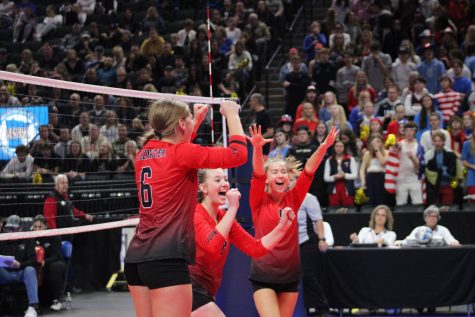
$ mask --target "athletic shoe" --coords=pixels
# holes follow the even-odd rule
[[[38,315],[37,316],[37,311],[31,306],[29,306],[25,313],[24,317],[37,317]]]
[[[59,300],[55,299],[50,307],[51,310],[56,311],[60,311],[62,308],[62,304]]]

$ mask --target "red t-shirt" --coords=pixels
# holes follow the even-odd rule
[[[211,147],[204,147],[190,143],[173,144],[159,140],[150,140],[137,154],[135,158],[135,173],[140,205],[139,210],[140,221],[136,229],[136,233],[129,246],[125,261],[127,263],[137,263],[162,259],[183,259],[190,263],[194,263],[195,255],[195,241],[193,219],[197,198],[197,168],[230,168],[244,164],[247,160],[247,146],[245,138],[240,136],[230,136],[229,148]]]
[[[264,248],[260,239],[256,239],[248,233],[235,220],[232,226],[227,239],[224,238],[215,228],[217,224],[214,219],[210,216],[202,204],[197,204],[194,219],[196,246],[196,259],[195,264],[189,267],[191,278],[208,291],[210,295],[214,296],[221,283],[223,270],[229,251],[229,242],[233,243],[240,251],[252,257],[258,257],[267,253],[267,249]],[[218,215],[218,222],[224,217],[225,211],[220,211]]]
[[[303,126],[307,126],[309,130],[312,135],[315,133],[316,128],[318,124],[318,121],[313,121],[308,119],[300,118],[294,122],[293,129],[293,133],[296,134],[297,134],[298,130],[299,127]]]
[[[251,182],[250,195],[250,206],[252,211],[252,215],[256,238],[260,238],[269,233],[278,224],[280,217],[280,210],[286,207],[291,207],[296,214],[305,197],[312,182],[313,176],[304,170],[300,175],[297,181],[295,188],[285,194],[281,202],[277,203],[265,192],[266,180],[266,176],[253,175]],[[272,250],[262,257],[253,259],[251,263],[250,279],[260,282],[271,283],[289,283],[298,282],[300,278],[300,264],[299,251],[298,230],[297,221],[294,221],[288,231]]]

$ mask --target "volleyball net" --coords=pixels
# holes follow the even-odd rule
[[[134,174],[134,156],[139,146],[138,138],[150,128],[148,124],[148,106],[155,101],[163,99],[182,101],[190,105],[200,103],[209,105],[208,115],[198,131],[195,142],[209,147],[218,143],[226,145],[226,124],[219,111],[219,105],[225,98],[167,94],[147,91],[100,86],[0,71],[0,217],[5,218],[13,214],[32,219],[36,214],[42,214],[44,201],[53,188],[54,175],[61,173],[68,175],[70,190],[70,198],[75,207],[97,217],[119,220],[137,214],[138,202]]]

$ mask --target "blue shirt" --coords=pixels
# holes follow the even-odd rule
[[[420,139],[423,133],[431,129],[429,118],[431,116],[427,115],[426,116],[426,124],[424,129],[423,130],[420,126],[421,112],[420,112],[415,115],[414,121],[416,124],[418,128],[418,130],[416,134],[416,137],[417,141],[420,141]],[[437,114],[438,112],[440,119],[440,127],[442,130],[443,126],[443,115],[440,111],[436,111]]]
[[[435,57],[431,62],[423,61],[417,65],[416,69],[419,73],[426,81],[426,87],[430,93],[435,94],[439,92],[440,90],[439,78],[446,73],[446,69],[443,63],[437,59]]]
[[[464,63],[470,70],[473,75],[475,71],[475,56],[468,56],[467,58],[466,56]]]
[[[472,91],[472,87],[471,82],[468,78],[462,76],[460,77],[454,77],[453,80],[453,87],[452,87],[454,91],[468,95]]]
[[[316,41],[320,43],[324,46],[326,46],[327,42],[326,36],[324,34],[320,33],[315,36],[313,34],[309,34],[305,36],[303,45],[303,49],[306,54],[306,61],[308,62],[314,59],[315,57],[315,45],[314,41]]]
[[[469,140],[464,142],[462,152],[462,160],[467,162],[471,164],[475,164],[475,154],[471,154],[471,141]],[[467,168],[467,176],[466,178],[467,182],[467,186],[475,186],[475,170],[470,168]]]

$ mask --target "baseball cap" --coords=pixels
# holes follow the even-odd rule
[[[293,47],[291,48],[290,48],[288,53],[290,54],[288,55],[294,55],[299,53],[297,48]]]
[[[174,68],[170,65],[166,65],[168,66],[165,66],[164,70],[168,71],[172,71]]]
[[[283,122],[293,122],[292,116],[288,115],[289,114],[285,114],[281,116],[280,120],[281,124]]]
[[[5,226],[5,228],[19,228],[21,223],[21,220],[19,216],[17,215],[12,215],[8,217]]]
[[[424,51],[425,50],[432,49],[434,48],[434,45],[431,43],[425,43],[423,46]]]
[[[316,91],[316,89],[315,85],[309,85],[307,88],[307,92],[310,91]]]
[[[86,31],[82,33],[81,36],[83,38],[87,37],[90,38],[91,37],[89,32]]]
[[[419,37],[432,37],[433,35],[429,29],[425,29],[424,31],[419,34]]]

